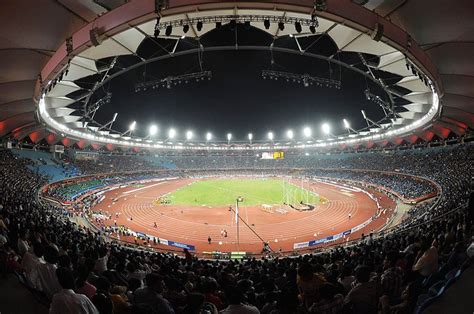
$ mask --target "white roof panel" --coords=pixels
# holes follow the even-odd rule
[[[359,31],[355,30],[343,25],[339,24],[338,24],[327,33],[330,35],[337,45],[339,49],[341,49],[347,45],[352,41],[358,36],[361,34]]]
[[[427,104],[431,104],[432,102],[432,93],[430,92],[413,92],[402,97],[405,99],[415,103]]]
[[[363,34],[358,37],[353,41],[343,48],[343,51],[351,51],[371,54],[379,56],[391,53],[396,51],[395,49],[384,43],[380,41],[374,41],[369,35]]]
[[[61,107],[63,108],[54,108],[48,109],[48,112],[51,117],[59,117],[69,115],[76,110],[74,109],[69,108],[65,107]]]
[[[388,72],[396,74],[402,76],[411,76],[413,75],[411,71],[407,69],[405,60],[403,59],[391,63],[385,66],[379,67],[379,69]]]
[[[404,78],[400,81],[397,84],[397,85],[408,89],[415,92],[430,92],[430,88],[423,83],[419,78],[418,76],[413,76],[409,78]]]
[[[85,77],[96,74],[98,70],[93,70],[71,62],[70,66],[69,67],[68,74],[63,77],[63,81],[74,81],[79,79]],[[94,67],[95,69],[95,64]]]
[[[151,36],[154,34],[155,24],[156,26],[156,21],[154,20],[147,22],[137,26],[138,28],[148,35]]]
[[[418,113],[410,111],[406,111],[408,112],[402,112],[398,113],[399,115],[405,119],[410,119],[412,120],[417,119],[423,116],[423,114],[422,113]]]
[[[410,111],[414,112],[423,113],[428,112],[431,107],[431,105],[429,104],[412,103],[410,104],[404,105],[403,107]]]
[[[45,104],[45,108],[56,108],[65,107],[75,102],[75,100],[65,97],[50,97],[48,96],[44,98]]]
[[[399,60],[404,59],[404,56],[402,52],[398,51],[396,51],[380,56],[380,61],[378,67],[383,67],[389,64]]]
[[[141,32],[133,28],[131,28],[112,37],[116,40],[121,44],[130,50],[134,52],[136,52],[136,51],[138,47],[145,37]]]
[[[97,46],[93,46],[87,49],[80,54],[80,56],[91,59],[96,60],[108,57],[131,54],[131,52],[111,38],[104,40],[101,44]]]
[[[67,81],[62,81],[58,83],[57,83],[55,87],[49,92],[48,91],[48,96],[52,97],[56,97],[69,94],[70,93],[76,91],[80,89],[75,83]]]

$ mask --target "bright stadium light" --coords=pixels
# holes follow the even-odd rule
[[[287,132],[287,136],[289,139],[293,139],[294,135],[294,132],[292,130],[288,130]]]
[[[129,129],[130,131],[134,131],[136,127],[136,121],[134,121],[130,124]]]
[[[311,137],[312,136],[312,132],[311,128],[307,127],[304,127],[303,132],[304,136],[307,138]]]
[[[269,132],[268,134],[268,138],[271,142],[272,140],[273,142],[274,136],[273,132]]]
[[[152,136],[156,135],[158,131],[158,127],[155,125],[151,125],[149,129],[149,135]]]
[[[206,137],[206,141],[210,141],[212,138],[212,134],[209,132],[207,132]]]
[[[168,135],[169,139],[173,139],[174,138],[176,134],[176,130],[173,128],[171,128],[168,133]]]
[[[350,125],[348,121],[349,120],[343,119],[344,128],[346,129],[350,129]]]
[[[229,142],[232,138],[232,135],[233,134],[229,133],[227,135],[227,139]]]
[[[324,134],[329,135],[331,130],[330,127],[331,126],[327,123],[323,123],[321,127]]]
[[[188,140],[188,141],[192,139],[193,135],[193,132],[189,130],[186,132],[186,140]]]
[[[253,135],[254,134],[250,133],[248,134],[248,138],[250,142],[250,145],[252,143]]]

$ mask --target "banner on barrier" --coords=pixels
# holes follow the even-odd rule
[[[309,242],[304,242],[300,243],[295,243],[294,245],[294,249],[298,249],[305,248],[309,246]]]
[[[147,238],[147,235],[145,233],[137,232],[136,231],[136,236],[142,238]]]
[[[168,245],[171,246],[180,248],[185,249],[192,251],[196,250],[195,249],[195,246],[193,245],[186,244],[172,241],[168,241]]]
[[[315,240],[312,240],[308,242],[296,243],[293,246],[294,249],[299,249],[314,246],[328,242],[337,240],[345,236],[355,232],[363,228],[369,224],[373,219],[371,218],[363,223],[351,229],[338,234]]]

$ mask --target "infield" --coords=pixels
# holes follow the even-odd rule
[[[222,206],[234,204],[237,197],[241,196],[245,199],[241,205],[248,206],[266,204],[270,205],[288,203],[297,204],[301,201],[314,205],[318,204],[320,200],[319,195],[313,192],[289,183],[283,179],[269,179],[265,178],[259,179],[250,179],[240,178],[238,179],[212,179],[195,181],[188,185],[166,195],[165,197],[169,200],[172,205]]]

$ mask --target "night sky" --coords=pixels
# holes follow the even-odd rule
[[[108,122],[115,112],[120,113],[113,128],[124,132],[133,120],[137,121],[137,135],[146,136],[150,125],[154,122],[160,128],[158,138],[163,138],[171,126],[178,131],[178,138],[184,138],[186,130],[192,130],[196,139],[204,139],[206,131],[212,132],[215,139],[225,140],[226,134],[230,132],[235,140],[246,140],[248,132],[254,133],[254,139],[265,139],[268,131],[273,131],[276,139],[284,138],[287,129],[293,129],[297,138],[302,138],[302,126],[311,126],[315,138],[321,137],[320,125],[324,122],[330,123],[335,134],[344,133],[342,118],[348,119],[354,128],[364,127],[365,123],[359,111],[363,109],[374,119],[382,118],[382,109],[365,99],[364,91],[368,86],[376,94],[383,95],[382,91],[358,73],[333,64],[331,68],[331,78],[341,78],[342,89],[312,86],[308,87],[281,79],[277,80],[262,79],[262,70],[270,69],[328,78],[330,74],[329,62],[304,56],[273,52],[274,65],[271,65],[271,55],[269,51],[242,51],[205,52],[203,56],[203,69],[212,71],[213,79],[177,85],[170,89],[162,87],[154,90],[135,92],[135,84],[163,77],[200,71],[197,54],[171,58],[134,69],[112,80],[101,91],[112,91],[112,100],[98,111],[96,120],[103,123]],[[319,54],[330,55],[347,62],[361,63],[353,54],[336,54],[335,45],[329,37],[322,36],[310,51]],[[223,27],[201,38],[201,42],[205,46],[226,45],[234,43],[233,30]],[[247,30],[239,28],[239,44],[249,44],[271,40],[267,35],[257,29]],[[149,41],[142,44],[138,52],[145,58],[161,53],[155,43]],[[286,37],[278,40],[279,46],[290,47],[294,44],[294,39]],[[191,39],[184,39],[179,48],[192,47],[196,43]],[[118,61],[117,67],[129,66],[131,58]],[[159,44],[168,46],[172,43],[164,41]],[[314,38],[305,39],[307,43],[313,42]]]

